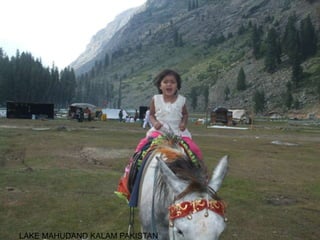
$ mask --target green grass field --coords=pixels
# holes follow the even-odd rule
[[[138,123],[129,124],[113,121],[79,122],[66,120],[18,120],[0,119],[0,239],[8,240],[23,239],[26,233],[30,233],[30,239],[38,239],[33,233],[122,233],[127,231],[129,210],[125,202],[113,194],[126,164],[136,145],[145,132]],[[258,122],[247,130],[211,129],[189,123],[189,128],[195,140],[202,149],[206,164],[211,171],[223,155],[230,155],[229,171],[219,194],[228,204],[227,212],[228,222],[227,228],[220,239],[267,240],[273,239],[290,240],[320,240],[320,127],[293,126],[284,122],[278,123]]]

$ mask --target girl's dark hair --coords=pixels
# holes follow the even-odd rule
[[[181,78],[179,74],[175,71],[170,69],[165,69],[156,76],[154,80],[154,84],[157,88],[159,93],[162,94],[162,92],[160,88],[161,82],[166,76],[170,75],[174,76],[177,82],[177,89],[180,90],[181,86]]]

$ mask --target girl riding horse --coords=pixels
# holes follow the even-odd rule
[[[128,182],[129,172],[134,160],[139,159],[140,153],[151,141],[151,140],[163,135],[164,132],[168,132],[168,130],[175,135],[180,136],[185,143],[196,156],[200,160],[202,160],[202,154],[199,148],[192,139],[191,133],[187,130],[188,113],[186,105],[186,98],[178,93],[181,87],[181,77],[175,70],[166,69],[159,73],[155,79],[155,86],[157,87],[159,94],[154,95],[151,101],[150,108],[150,120],[153,126],[147,133],[145,138],[140,141],[135,151],[134,157],[130,159],[129,163],[125,169],[125,174],[121,177],[116,194],[121,197],[130,198],[130,191],[128,188]]]

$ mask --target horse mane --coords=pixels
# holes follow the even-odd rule
[[[181,147],[178,142],[182,140],[175,137],[168,136],[166,141],[161,144],[155,148],[155,152],[160,152],[162,157],[167,165],[176,176],[182,180],[188,183],[188,187],[181,193],[177,196],[175,196],[176,200],[181,198],[192,192],[209,193],[211,197],[218,200],[216,193],[212,189],[208,187],[208,172],[203,160],[197,160],[197,164],[192,160],[189,155],[185,153]],[[160,175],[158,181],[158,185],[160,188],[160,192],[163,197],[169,195],[169,190],[162,180]]]
[[[174,160],[176,161],[171,161],[167,163],[167,166],[174,172],[177,177],[184,181],[188,182],[188,186],[183,192],[179,194],[176,198],[177,199],[181,198],[188,194],[192,192],[207,192],[207,172],[205,167],[202,161],[200,162],[199,166],[197,166],[192,162],[188,156],[184,157],[186,158],[179,158]]]

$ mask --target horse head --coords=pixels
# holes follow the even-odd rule
[[[210,181],[205,180],[205,188],[199,189],[198,190],[194,187],[191,191],[190,181],[181,178],[169,168],[163,160],[158,158],[160,173],[161,173],[162,181],[166,183],[173,193],[175,197],[174,200],[169,207],[169,237],[173,240],[191,240],[195,239],[202,240],[217,240],[225,228],[224,205],[222,201],[217,197],[216,193],[219,189],[227,172],[228,162],[228,157],[224,156],[219,162],[212,174]]]

